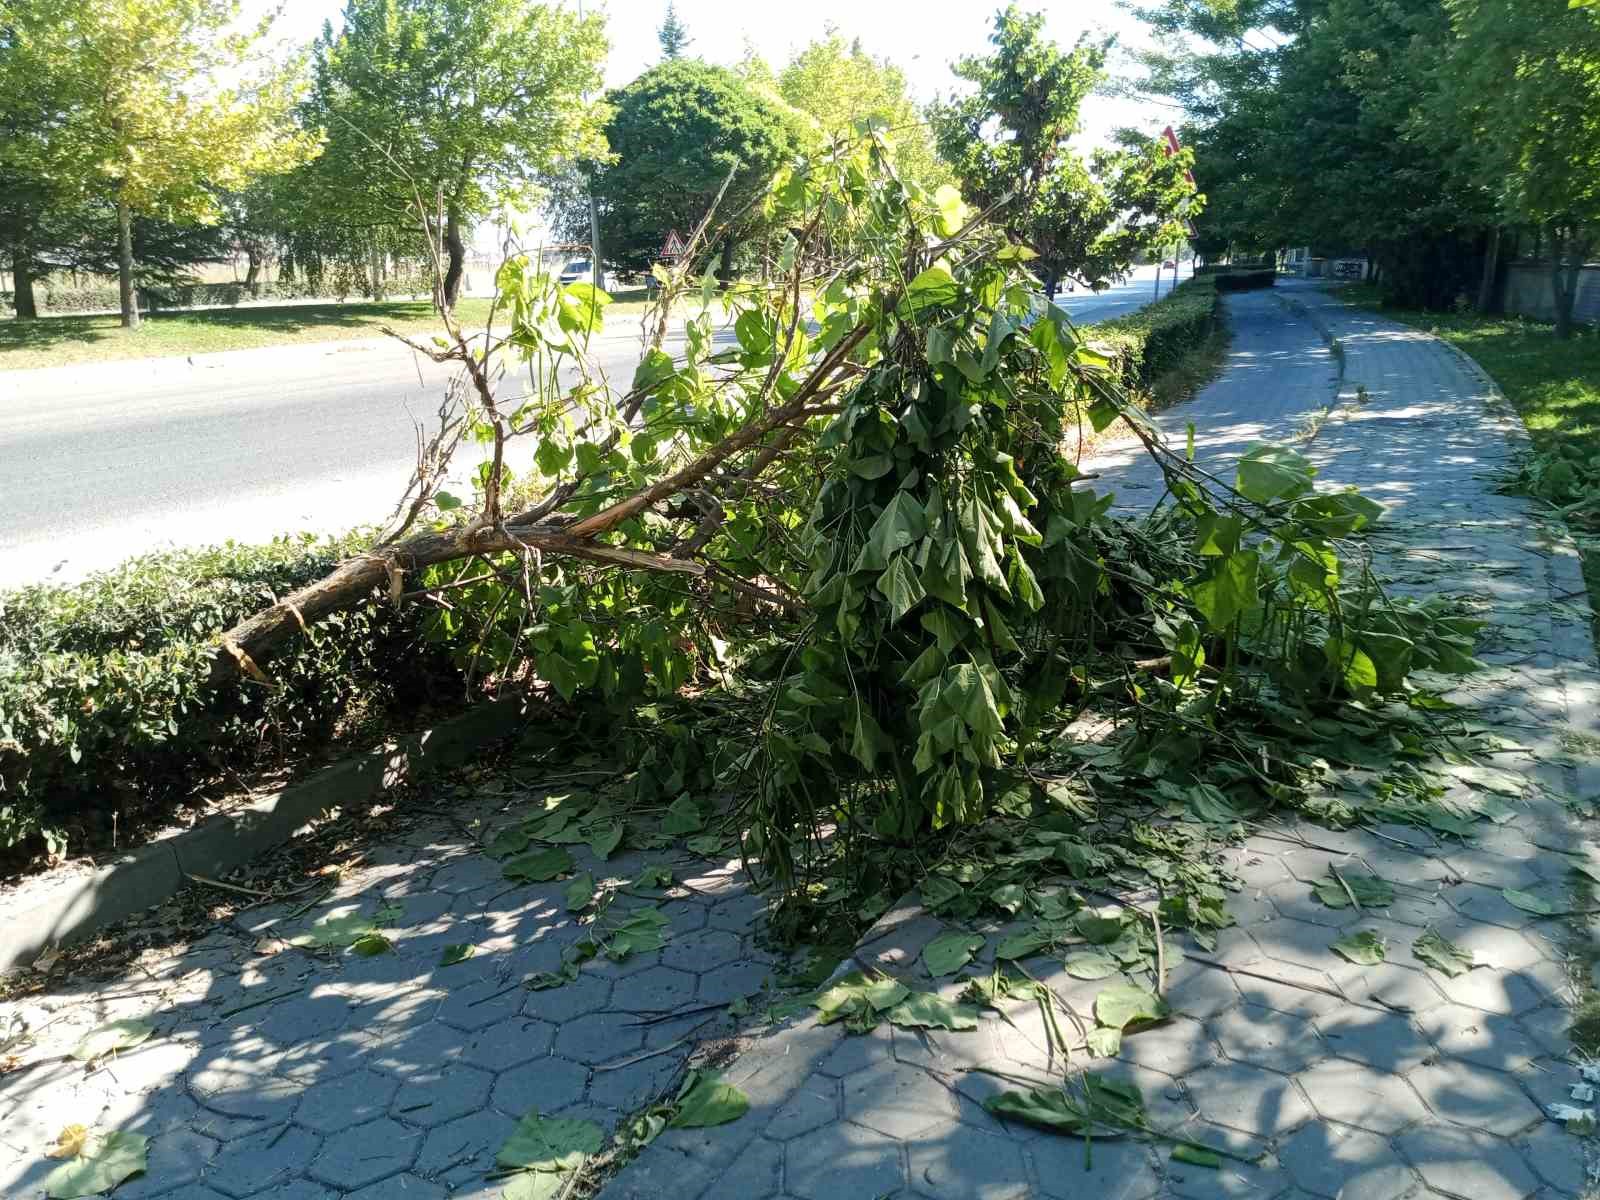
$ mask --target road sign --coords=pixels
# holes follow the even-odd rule
[[[682,256],[686,248],[684,240],[677,230],[673,229],[669,233],[661,250],[659,256],[663,260],[671,260]]]
[[[1163,129],[1163,134],[1167,147],[1167,153],[1169,157],[1177,155],[1181,149],[1181,144],[1172,126],[1168,125]],[[1196,237],[1196,231],[1192,221],[1185,215],[1185,225],[1190,238]],[[1186,178],[1191,187],[1196,187],[1196,181],[1192,171],[1186,169]]]

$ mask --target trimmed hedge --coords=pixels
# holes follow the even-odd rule
[[[208,306],[236,306],[247,301],[316,299],[344,301],[351,293],[367,297],[370,290],[364,277],[354,289],[327,286],[327,281],[318,281],[317,287],[302,279],[258,284],[254,289],[241,282],[141,286],[138,291],[141,311]],[[120,294],[115,284],[75,287],[46,283],[36,285],[35,298],[41,314],[66,315],[113,311],[120,308]],[[416,298],[426,299],[432,294],[428,275],[414,271],[385,280],[386,298],[400,300]],[[0,315],[12,315],[15,307],[14,291],[0,291]]]
[[[1092,340],[1109,343],[1116,352],[1123,384],[1136,391],[1145,391],[1161,376],[1177,368],[1185,358],[1211,336],[1221,319],[1215,275],[1186,280],[1164,298],[1132,314],[1101,323],[1092,329]]]
[[[140,820],[225,774],[284,762],[361,724],[416,707],[442,687],[461,687],[448,647],[426,641],[421,629],[426,613],[420,606],[398,610],[376,596],[360,609],[334,615],[264,667],[274,685],[238,681],[212,691],[205,686],[215,635],[287,592],[314,580],[364,545],[358,536],[318,541],[308,535],[254,547],[238,545],[144,556],[75,586],[35,585],[0,593],[0,848],[26,848],[42,839],[57,851],[68,838],[102,842],[115,817],[125,836]]]

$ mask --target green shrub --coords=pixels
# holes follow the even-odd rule
[[[1134,313],[1102,323],[1093,329],[1094,340],[1108,343],[1115,349],[1123,384],[1134,391],[1147,391],[1159,377],[1179,367],[1187,355],[1205,343],[1219,325],[1220,309],[1213,275],[1186,281],[1164,298]]]
[[[245,680],[212,690],[205,686],[216,635],[291,590],[317,579],[364,543],[355,535],[336,540],[282,539],[266,546],[235,546],[145,556],[75,586],[35,585],[0,593],[0,848],[44,838],[56,848],[70,834],[94,834],[118,818],[123,827],[181,799],[218,776],[282,762],[334,737],[356,722],[413,707],[436,687],[460,683],[446,647],[435,647],[420,636],[425,614],[419,607],[397,610],[378,596],[361,608],[332,616],[265,666],[273,686]]]

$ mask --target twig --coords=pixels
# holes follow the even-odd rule
[[[298,986],[280,992],[242,1002],[220,1011],[216,1017],[218,1021],[254,1008],[280,1000],[299,993],[302,989]]]
[[[1364,912],[1364,909],[1353,891],[1334,865],[1330,861],[1328,869],[1340,885],[1351,902],[1357,912]]]
[[[693,1041],[693,1034],[710,1022],[709,1019],[699,1023],[685,1036],[658,1049],[643,1052],[629,1058],[612,1063],[598,1065],[591,1068],[594,1073],[606,1072],[623,1068],[669,1052]]]
[[[190,880],[209,886],[241,894],[273,899],[273,893],[261,890],[228,883],[198,874],[185,872],[184,877]]]

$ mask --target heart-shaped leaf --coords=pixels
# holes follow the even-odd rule
[[[581,1167],[587,1156],[597,1153],[604,1143],[604,1133],[599,1125],[583,1119],[546,1117],[533,1110],[522,1118],[496,1156],[496,1164],[502,1168],[531,1170],[538,1172],[570,1171]]]
[[[595,882],[592,874],[585,872],[577,875],[568,883],[564,890],[564,905],[567,911],[582,910],[594,899]]]
[[[1502,895],[1507,902],[1519,909],[1534,915],[1543,916],[1554,915],[1565,910],[1558,907],[1551,902],[1533,893],[1507,887],[1502,889]]]
[[[86,1062],[96,1060],[106,1055],[127,1050],[137,1046],[149,1038],[153,1032],[153,1027],[144,1021],[133,1019],[123,1019],[104,1024],[84,1036],[71,1052],[74,1059]]]
[[[44,1179],[43,1185],[50,1200],[74,1200],[79,1197],[100,1195],[109,1192],[129,1177],[146,1171],[148,1137],[136,1133],[117,1131],[98,1139],[91,1139],[87,1147],[90,1152],[62,1163]]]
[[[506,878],[521,882],[547,882],[570,872],[574,866],[574,861],[570,853],[559,847],[548,847],[521,855],[506,862],[502,871]]]
[[[1328,907],[1339,909],[1350,907],[1352,895],[1361,908],[1382,908],[1393,904],[1395,896],[1393,888],[1387,881],[1374,876],[1344,872],[1340,872],[1320,881],[1314,887],[1314,893],[1319,900]]]
[[[1100,951],[1088,951],[1069,955],[1065,960],[1065,970],[1070,975],[1081,980],[1097,980],[1117,973],[1120,968],[1117,961]]]
[[[463,962],[475,955],[475,946],[471,943],[446,945],[443,949],[439,962],[439,967],[446,967]]]
[[[1431,929],[1426,931],[1415,940],[1412,950],[1415,957],[1448,977],[1455,977],[1478,966],[1474,952],[1463,948],[1449,941]]]
[[[1354,964],[1371,966],[1384,961],[1386,954],[1386,941],[1373,931],[1358,931],[1332,943],[1331,948]]]
[[[969,962],[974,954],[983,947],[985,940],[982,936],[958,930],[948,930],[932,939],[924,948],[922,955],[923,962],[930,975],[937,978],[954,974]]]
[[[887,1019],[894,1025],[909,1028],[937,1028],[955,1031],[975,1029],[977,1025],[977,1011],[969,1006],[955,1004],[933,993],[913,993],[887,1013]]]
[[[1130,1023],[1158,1020],[1168,1015],[1170,1009],[1161,998],[1147,989],[1132,984],[1115,984],[1102,989],[1096,997],[1094,1006],[1096,1019],[1103,1026],[1119,1030],[1125,1029]]]
[[[668,1124],[680,1128],[710,1127],[726,1124],[743,1116],[749,1107],[749,1097],[738,1088],[720,1081],[717,1077],[697,1072],[687,1082],[680,1095],[677,1110]]]

